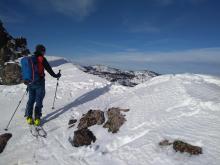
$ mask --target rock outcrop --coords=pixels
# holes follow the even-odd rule
[[[86,145],[90,145],[91,143],[96,141],[96,137],[94,135],[88,128],[83,128],[85,129],[81,129],[74,132],[74,137],[72,141],[70,139],[71,144],[75,147],[78,147]]]
[[[2,83],[8,85],[19,84],[21,82],[22,78],[21,72],[21,68],[18,63],[7,63],[3,69],[2,72]]]
[[[12,134],[8,133],[7,133],[0,135],[0,153],[2,153],[4,149],[7,144],[8,140],[12,137]]]
[[[130,111],[128,110],[130,109],[127,109],[113,108],[115,107],[108,109],[107,116],[108,114],[108,121],[105,123],[103,127],[106,128],[108,128],[108,131],[114,133],[118,132],[119,128],[123,125],[126,120],[125,117],[125,115],[121,113],[121,111],[126,112]]]
[[[103,124],[105,121],[104,112],[99,110],[89,110],[86,115],[85,113],[82,118],[81,117],[80,122],[78,126],[78,129],[88,128],[89,127],[96,124],[99,125]]]
[[[73,140],[69,139],[70,142],[73,146],[77,147],[86,145],[90,145],[91,143],[96,141],[96,139],[95,135],[87,128],[94,125],[102,125],[105,121],[105,119],[104,112],[100,110],[90,110],[85,114],[83,114],[83,115],[79,122],[78,127],[77,125],[78,130],[74,132],[74,135]],[[108,114],[108,120],[103,127],[108,128],[108,131],[114,133],[118,132],[119,128],[123,125],[126,120],[125,117],[125,115],[121,114],[121,111],[126,112],[130,110],[128,109],[113,108],[115,107],[108,109],[107,116]],[[77,120],[76,119],[72,119],[70,120],[69,121],[69,128],[73,127],[75,124]]]
[[[26,39],[22,37],[18,38],[13,38],[6,30],[3,26],[2,22],[0,20],[0,84],[9,85],[17,84],[21,83],[22,79],[21,78],[21,69],[17,61],[16,60],[21,57],[24,56],[28,55],[30,53],[28,49],[27,48],[27,43]]]
[[[177,153],[177,151],[182,152],[180,153],[186,152],[192,155],[195,155],[202,154],[202,148],[197,146],[194,146],[192,145],[179,140],[175,140],[173,143],[173,148]]]
[[[178,151],[182,153],[185,152],[189,153],[191,155],[195,155],[202,154],[202,148],[200,147],[189,144],[180,140],[176,140],[173,142],[169,142],[169,140],[164,140],[159,143],[160,146],[164,146],[173,145],[173,148],[177,153]]]

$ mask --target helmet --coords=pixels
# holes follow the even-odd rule
[[[44,45],[40,44],[36,46],[36,48],[35,52],[41,53],[45,53],[46,51],[46,49]]]

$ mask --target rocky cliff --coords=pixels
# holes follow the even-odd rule
[[[17,38],[13,38],[7,31],[4,27],[0,19],[0,84],[6,85],[10,85],[17,84],[21,83],[21,69],[18,63],[17,59],[30,53],[28,48],[27,47],[27,41],[25,38],[21,37]]]

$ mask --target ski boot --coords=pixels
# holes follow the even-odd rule
[[[27,117],[26,120],[29,125],[32,125],[33,124],[33,120],[32,117]]]
[[[34,125],[36,126],[40,126],[41,120],[40,122],[40,118],[36,118],[34,121]]]

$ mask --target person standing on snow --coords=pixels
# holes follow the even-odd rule
[[[40,119],[42,115],[43,101],[45,94],[45,77],[44,68],[52,77],[56,78],[60,78],[61,76],[60,72],[56,74],[55,74],[47,60],[44,56],[46,51],[46,49],[43,45],[39,44],[41,45],[37,45],[34,54],[37,58],[37,63],[38,71],[40,79],[33,83],[25,82],[24,82],[27,86],[29,93],[29,97],[26,108],[25,114],[26,120],[28,124],[35,124],[33,125],[38,126],[41,124],[41,120]],[[32,117],[33,115],[33,108],[34,110],[34,121]],[[34,109],[34,105],[35,103],[35,107]]]

